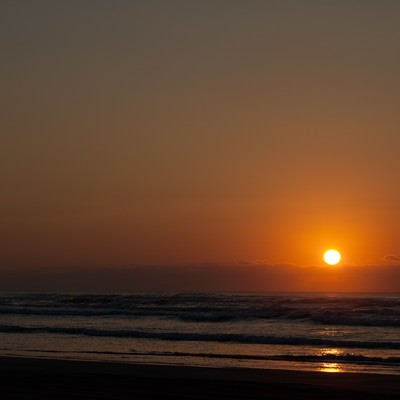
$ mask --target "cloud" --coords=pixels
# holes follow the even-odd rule
[[[376,266],[351,266],[334,269],[322,267],[303,267],[292,265],[249,265],[245,264],[235,265],[218,265],[211,262],[204,265],[172,266],[149,265],[107,268],[76,268],[16,269],[2,270],[2,277],[0,281],[0,290],[84,292],[152,292],[156,291],[169,292],[217,292],[221,291],[240,292],[309,291],[342,291],[355,292],[385,291],[396,292],[400,291],[400,269],[397,264]]]
[[[384,258],[385,261],[392,262],[398,262],[400,261],[400,257],[395,255],[386,255]]]
[[[251,261],[247,260],[241,260],[236,264],[240,265],[257,266],[266,266],[269,264],[268,260],[264,259],[258,259],[256,260]]]

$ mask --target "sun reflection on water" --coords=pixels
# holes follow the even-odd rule
[[[334,348],[323,348],[321,349],[320,350],[320,355],[325,356],[338,356],[342,354],[343,353],[341,350]]]
[[[318,370],[322,372],[326,372],[333,373],[343,372],[343,369],[342,365],[335,362],[326,362],[322,363]],[[323,356],[332,356],[334,357],[338,356],[343,353],[341,350],[334,348],[322,348],[324,349],[320,349],[320,355]]]
[[[341,365],[337,363],[330,363],[326,362],[328,363],[322,363],[318,370],[321,372],[334,373],[336,373],[343,372],[343,369]]]

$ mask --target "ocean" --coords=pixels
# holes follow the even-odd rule
[[[303,293],[255,294],[193,293],[144,294],[65,294],[1,293],[0,298],[0,355],[7,356],[51,358],[158,364],[222,367],[240,367],[322,371],[329,372],[358,372],[392,374],[400,374],[400,294],[314,294]]]

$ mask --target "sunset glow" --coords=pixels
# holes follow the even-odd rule
[[[397,50],[400,21],[400,2],[320,2],[292,0],[280,2],[167,2],[159,0],[136,2],[98,0],[92,3],[60,1],[41,7],[28,2],[0,2],[2,52],[1,131],[0,137],[2,182],[0,217],[0,290],[179,291],[372,291],[400,291],[400,249],[399,234],[400,206],[399,123],[398,119],[400,54]]]

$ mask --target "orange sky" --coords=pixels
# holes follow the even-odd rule
[[[109,1],[77,2],[3,2],[0,6],[0,45],[2,50],[0,103],[1,125],[0,270],[67,267],[117,267],[127,265],[184,265],[208,262],[224,265],[256,264],[322,267],[322,252],[334,246],[342,250],[344,266],[400,265],[399,223],[400,219],[400,118],[398,110],[400,99],[400,3],[393,1],[220,1],[156,1],[141,2]]]

